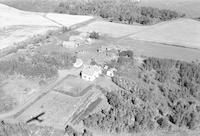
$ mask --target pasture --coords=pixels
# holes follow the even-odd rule
[[[65,123],[68,119],[72,113],[75,109],[75,105],[80,101],[80,98],[75,98],[56,92],[50,92],[44,97],[38,101],[29,108],[17,118],[17,120],[25,122],[27,121],[33,117],[43,112],[45,112],[45,114],[39,118],[43,120],[44,121],[40,123],[36,121],[30,122],[32,123],[40,125],[56,127],[55,128],[61,129],[65,128]]]
[[[39,118],[43,121],[42,122],[38,122],[37,120],[29,123],[31,123],[44,126],[51,126],[58,129],[64,129],[66,124],[71,123],[69,122],[74,122],[73,120],[77,120],[76,121],[75,125],[79,125],[76,123],[79,123],[82,118],[86,116],[96,108],[101,102],[106,102],[101,100],[103,99],[97,98],[103,93],[97,89],[92,86],[87,86],[87,87],[78,93],[73,94],[71,91],[72,95],[66,90],[66,93],[60,92],[55,90],[50,92],[41,99],[40,99],[27,109],[15,119],[25,122],[34,117],[44,112],[44,114]],[[79,112],[84,113],[79,115]],[[78,116],[75,119],[74,116]],[[67,82],[63,82],[63,84],[65,83]],[[64,88],[67,89],[69,88]],[[89,109],[86,108],[88,107]]]
[[[200,22],[192,19],[183,18],[175,20],[163,22],[158,24],[149,26],[132,25],[127,25],[108,22],[102,21],[96,21],[89,24],[88,25],[78,29],[78,31],[83,32],[90,31],[94,31],[98,32],[106,38],[99,42],[100,45],[104,45],[105,47],[108,45],[113,45],[113,49],[116,46],[121,48],[133,50],[137,55],[148,56],[163,58],[171,58],[179,60],[182,60],[190,62],[200,58],[200,37],[200,32],[197,30],[200,30]],[[93,52],[87,49],[90,53],[85,53],[85,55],[90,55],[100,46],[93,46]],[[96,53],[95,57],[97,61],[100,53]]]
[[[200,22],[195,20],[183,18],[184,19],[181,19],[170,21],[165,22],[151,26],[150,27],[148,30],[142,31],[130,36],[130,38],[132,38],[138,40],[149,41],[159,43],[167,44],[171,45],[180,46],[188,48],[195,48],[200,49],[200,30]]]
[[[39,85],[37,81],[25,79],[24,78],[20,78],[14,77],[16,78],[7,79],[9,80],[4,81],[3,85],[1,86],[1,90],[5,97],[4,96],[4,101],[7,102],[7,105],[11,105],[12,106],[14,104],[13,109],[19,108],[19,107],[25,103],[26,103],[33,97],[37,96],[39,93],[40,89]],[[3,96],[2,94],[2,98],[3,100]],[[2,106],[0,106],[0,107],[4,107]],[[11,103],[12,101],[13,103]]]
[[[198,0],[141,0],[140,6],[147,6],[154,7],[158,8],[163,9],[163,8],[177,11],[183,13],[185,13],[187,17],[195,18],[200,17],[200,7],[199,9],[200,1]]]

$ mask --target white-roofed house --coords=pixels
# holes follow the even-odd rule
[[[96,65],[87,65],[85,66],[84,66],[83,70],[81,72],[81,78],[87,81],[93,81],[97,78],[102,74],[102,70],[101,67],[100,67]]]

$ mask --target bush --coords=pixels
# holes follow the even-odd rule
[[[62,52],[64,53],[52,52],[54,53],[48,54],[39,54],[41,53],[36,54],[30,58],[26,59],[17,58],[8,60],[4,60],[0,61],[0,73],[4,74],[5,75],[19,74],[24,76],[27,77],[36,77],[47,78],[51,78],[57,75],[58,73],[58,69],[64,69],[72,67],[74,62],[76,61],[76,57],[71,54]]]
[[[94,39],[99,39],[100,37],[99,33],[94,31],[89,34],[89,38]]]
[[[126,57],[133,58],[133,54],[134,56],[133,51],[129,50],[126,51],[120,51],[119,54],[120,57]]]

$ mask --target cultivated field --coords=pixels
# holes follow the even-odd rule
[[[131,25],[127,25],[108,22],[100,21],[93,22],[86,26],[79,29],[78,30],[82,32],[87,31],[96,31],[107,35],[112,37],[117,38],[117,40],[129,37],[138,40],[148,41],[160,43],[173,45],[182,46],[190,48],[200,48],[200,44],[199,46],[200,40],[200,32],[197,30],[200,30],[200,22],[195,20],[182,18],[183,19],[174,20],[161,23],[154,25],[149,26]]]
[[[75,16],[71,15],[48,13],[50,14],[39,12],[41,13],[32,12],[28,12],[19,10],[2,4],[0,4],[0,20],[1,24],[0,29],[0,45],[1,43],[0,49],[2,49],[25,40],[29,38],[39,34],[41,35],[45,35],[49,30],[53,30],[64,27],[68,28],[77,24],[82,23],[89,20],[93,18],[94,17],[86,16]]]
[[[132,38],[138,40],[149,41],[154,42],[167,44],[176,46],[181,46],[189,48],[196,48],[200,49],[200,30],[200,22],[198,21],[193,20],[189,19],[180,19],[172,21],[166,22],[165,22],[152,26],[147,30],[139,32],[135,34],[130,36]]]
[[[141,0],[140,6],[149,6],[158,8],[162,9],[163,8],[173,10],[187,14],[186,15],[186,16],[194,18],[200,17],[200,7],[199,9],[200,1],[198,0]]]
[[[1,3],[17,8],[23,10],[30,11],[45,12],[52,12],[56,9],[54,9],[56,5],[57,6],[59,1],[64,1],[62,0],[0,0],[0,4]]]
[[[135,54],[141,56],[139,55],[143,56],[163,58],[167,58],[172,59],[185,61],[189,62],[194,61],[200,58],[200,50],[198,49],[193,49],[181,47],[179,47],[171,45],[167,45],[159,43],[143,41],[131,39],[124,39],[119,41],[116,43],[120,45],[123,47],[125,47],[134,51]]]
[[[138,24],[134,25],[128,25],[116,23],[103,21],[97,21],[93,22],[84,27],[79,28],[78,31],[83,32],[87,32],[96,31],[109,36],[117,38],[124,37],[129,36],[127,35],[131,35],[149,28],[148,26],[142,26]]]
[[[181,18],[183,19],[174,20],[165,22],[150,26],[131,25],[127,25],[108,22],[102,21],[96,21],[91,23],[86,26],[79,28],[78,31],[83,32],[92,31],[96,31],[108,38],[106,38],[99,42],[99,44],[95,43],[92,47],[84,47],[85,52],[92,52],[90,53],[86,53],[82,56],[92,55],[101,44],[105,48],[107,45],[112,46],[113,44],[113,48],[118,47],[129,49],[131,49],[138,55],[151,56],[163,58],[171,58],[180,60],[191,61],[199,59],[200,55],[200,50],[199,52],[200,46],[200,32],[197,30],[200,30],[200,22],[191,19]],[[93,56],[97,60],[102,57],[102,53],[96,53],[95,57]],[[108,58],[108,56],[105,56],[104,59]]]

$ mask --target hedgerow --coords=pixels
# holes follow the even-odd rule
[[[55,11],[60,13],[64,13],[76,15],[92,15],[101,17],[107,19],[112,22],[118,22],[128,24],[132,24],[136,22],[142,24],[146,25],[147,24],[151,24],[163,21],[165,21],[184,16],[183,14],[180,14],[174,11],[168,10],[163,9],[161,10],[157,8],[147,7],[140,7],[138,6],[133,2],[125,0],[118,0],[120,1],[112,0],[91,0],[93,1],[85,2],[77,2],[73,1],[61,2]]]

